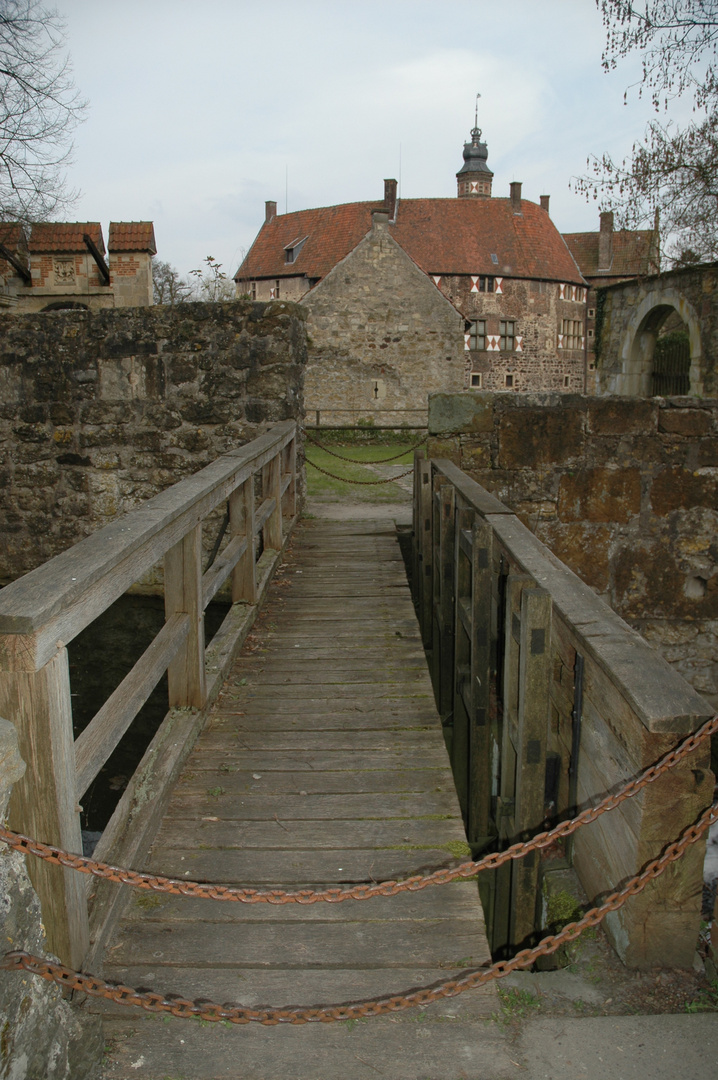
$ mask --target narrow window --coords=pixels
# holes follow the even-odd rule
[[[515,321],[501,320],[499,324],[500,346],[500,351],[514,351],[515,345]]]
[[[564,387],[569,389],[570,385],[570,376],[565,374],[564,379]]]
[[[280,300],[280,279],[276,279],[275,286],[274,300]]]
[[[513,374],[507,374],[505,377],[505,384],[507,388],[513,388],[514,378]]]
[[[486,324],[485,320],[472,320],[469,325],[469,348],[473,351],[484,351],[486,348]]]
[[[251,285],[251,296],[252,300],[257,300],[257,282],[252,280]]]

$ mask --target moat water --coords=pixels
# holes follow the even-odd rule
[[[75,738],[82,731],[133,666],[160,630],[164,621],[164,602],[162,598],[123,595],[69,645],[70,675]],[[167,712],[168,706],[168,688],[165,674],[81,800],[81,823],[84,834],[99,834],[106,826],[133,773]],[[229,605],[212,603],[205,612],[205,638],[208,643],[219,628]],[[88,837],[88,845],[96,837]]]

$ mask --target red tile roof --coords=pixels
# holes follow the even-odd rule
[[[564,238],[576,261],[586,277],[630,277],[658,272],[658,264],[654,230],[631,231],[627,230],[617,230],[612,233],[612,256],[610,268],[598,269],[599,243],[600,232],[564,234]]]
[[[108,244],[108,251],[113,252],[147,252],[153,255],[157,253],[153,226],[153,222],[110,222]]]
[[[14,222],[0,222],[0,242],[12,252],[26,248],[26,239],[22,224]]]
[[[391,228],[392,235],[421,268],[432,274],[465,274],[499,275],[580,283],[582,278],[573,258],[547,212],[528,200],[521,200],[521,213],[516,214],[511,199],[500,198],[401,200],[396,225]]]
[[[389,225],[390,234],[427,274],[466,274],[499,275],[580,283],[582,278],[572,256],[546,211],[530,201],[522,200],[522,214],[515,214],[510,199],[400,199],[395,223]],[[371,211],[384,209],[383,202],[365,202],[280,214],[264,224],[236,276],[237,280],[301,275],[320,280],[359,243],[371,228]],[[308,236],[294,264],[285,263],[285,249],[297,236]]]
[[[255,278],[304,275],[313,279],[321,279],[358,244],[371,228],[371,211],[383,208],[383,202],[361,202],[294,212],[276,216],[264,224],[236,276],[240,281]],[[285,248],[300,236],[308,237],[296,259],[292,264],[285,263]]]
[[[88,251],[83,239],[84,234],[89,235],[101,252],[106,252],[100,223],[93,222],[83,223],[38,223],[33,225],[28,246],[30,252],[37,253],[75,253]]]

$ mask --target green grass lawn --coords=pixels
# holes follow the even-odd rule
[[[331,445],[332,454],[317,447],[308,441],[306,445],[307,469],[307,493],[309,497],[326,497],[365,502],[406,502],[410,496],[395,483],[386,483],[374,485],[351,484],[327,476],[311,466],[310,462],[314,462],[322,468],[338,476],[349,480],[366,481],[380,479],[375,473],[359,464],[338,459],[333,454],[366,462],[377,462],[396,455],[401,448],[395,444],[349,445]],[[408,451],[391,463],[409,469],[413,463],[413,451]],[[406,443],[410,445],[412,441],[410,436]]]

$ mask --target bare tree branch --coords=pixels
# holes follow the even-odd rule
[[[71,149],[71,136],[86,107],[74,86],[69,59],[64,50],[64,24],[56,11],[45,7],[40,0],[0,0],[0,220],[29,221],[52,217],[74,201],[76,194],[67,190],[64,174]]]

